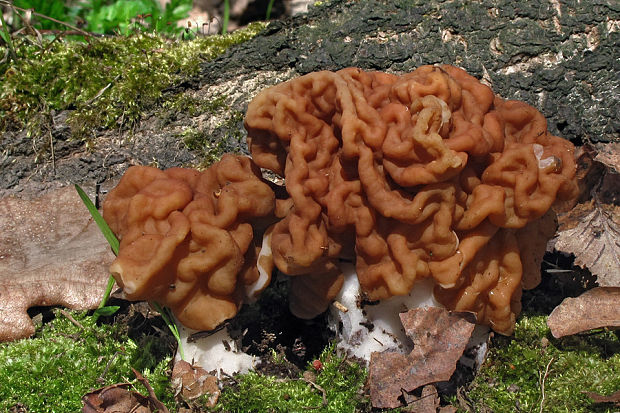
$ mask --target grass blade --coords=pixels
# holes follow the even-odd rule
[[[221,34],[224,35],[228,33],[228,27],[229,21],[230,7],[229,0],[224,0],[224,5],[223,18],[222,25]]]
[[[180,356],[183,361],[185,358],[182,343],[179,332],[178,328],[175,322],[171,312],[167,307],[162,308],[157,302],[150,302],[161,315],[164,321],[177,341]]]
[[[115,255],[118,255],[119,247],[119,242],[118,240],[93,203],[88,196],[82,189],[79,185],[75,184],[75,188],[79,195],[85,205],[104,236],[108,242],[113,251]]]
[[[93,203],[88,196],[79,185],[75,184],[75,189],[96,223],[109,244],[115,255],[118,255],[119,247],[119,242],[118,240]],[[115,280],[111,274],[108,280],[107,286],[102,299],[98,307],[98,310],[104,308],[110,296]],[[93,315],[96,321],[101,313],[102,312],[95,312]]]
[[[269,20],[271,16],[271,13],[273,5],[275,0],[270,0],[267,6],[266,13],[266,15],[265,20]]]

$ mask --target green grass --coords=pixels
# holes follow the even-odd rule
[[[542,378],[547,370],[547,376],[544,380],[545,398],[542,412],[618,412],[610,405],[595,405],[582,391],[592,391],[606,396],[620,389],[620,340],[617,333],[603,331],[592,334],[571,336],[558,339],[552,337],[546,324],[546,316],[521,317],[516,327],[514,338],[501,337],[497,339],[489,357],[482,370],[473,383],[468,396],[479,410],[485,406],[498,413],[516,411],[518,405],[521,411],[539,411],[542,399]]]
[[[115,383],[129,381],[135,383],[130,367],[134,367],[145,375],[161,399],[169,403],[173,398],[168,388],[169,383],[165,373],[171,356],[160,357],[163,353],[159,340],[153,337],[145,337],[138,344],[127,337],[120,327],[112,325],[98,325],[85,313],[71,312],[71,314],[84,328],[80,328],[57,311],[56,318],[39,329],[33,338],[0,344],[0,412],[9,412],[13,406],[21,405],[30,413],[65,413],[82,411],[81,397],[91,390]],[[146,390],[139,385],[136,390],[146,395]]]

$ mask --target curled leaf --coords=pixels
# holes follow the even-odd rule
[[[570,211],[559,216],[560,229],[554,245],[555,249],[575,256],[575,264],[588,269],[596,276],[598,284],[605,287],[620,286],[620,208],[620,199],[618,191],[620,187],[620,143],[596,147],[584,147],[578,158],[579,179],[582,190],[581,202]]]
[[[554,337],[558,338],[597,328],[606,327],[620,327],[620,287],[598,287],[587,291],[578,297],[564,299],[560,305],[555,308],[548,318],[547,323]]]
[[[404,392],[410,392],[426,384],[449,380],[456,367],[456,363],[463,353],[475,327],[475,323],[468,321],[463,313],[451,313],[444,309],[432,307],[413,309],[399,315],[408,337],[412,339],[414,347],[410,354],[403,354],[395,352],[372,353],[369,369],[369,380],[372,406],[380,408],[395,408],[401,405],[399,398]]]

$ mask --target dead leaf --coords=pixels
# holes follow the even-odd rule
[[[149,396],[145,396],[137,392],[128,390],[132,385],[129,383],[120,383],[107,386],[86,394],[82,399],[84,405],[82,413],[117,413],[121,412],[144,413],[169,413],[169,410],[157,398],[149,382],[136,370],[132,369],[137,378],[147,389]]]
[[[427,413],[436,413],[439,406],[440,400],[435,386],[431,385],[424,386],[420,397],[416,397],[412,395],[405,396],[405,401],[408,406],[400,410],[404,412]]]
[[[620,407],[620,390],[619,390],[608,396],[603,396],[593,392],[586,391],[582,392],[585,394],[596,403],[614,403],[615,406]]]
[[[372,353],[369,368],[369,381],[372,405],[379,408],[395,408],[401,405],[399,398],[403,391],[410,392],[426,384],[449,380],[456,367],[456,363],[463,353],[476,324],[468,321],[463,314],[451,313],[444,309],[432,307],[415,309],[400,314],[401,321],[405,329],[407,336],[411,338],[415,347],[409,355],[393,352]]]
[[[570,211],[559,216],[560,229],[554,245],[555,250],[575,255],[575,264],[589,269],[592,274],[596,275],[599,286],[611,287],[620,285],[620,207],[620,172],[620,144],[610,144],[596,148],[588,147],[582,149],[578,159],[578,175],[583,192],[580,198],[581,202]]]
[[[145,400],[144,396],[128,390],[132,385],[128,383],[119,383],[101,388],[85,395],[82,400],[84,404],[82,413],[99,413],[117,411],[122,411],[126,412],[133,411],[144,413],[150,411],[142,404]]]
[[[616,173],[620,173],[620,142],[612,142],[608,143],[595,145],[595,149],[597,153],[594,160],[601,163],[607,167],[612,169]]]
[[[600,286],[620,286],[620,235],[620,206],[602,204],[594,199],[586,203],[577,205],[564,219],[579,223],[574,228],[560,232],[555,245],[556,250],[575,254],[575,264],[589,269],[591,273],[597,276],[597,281]]]
[[[73,187],[67,187],[32,200],[24,200],[14,197],[0,199],[0,296],[0,342],[28,337],[34,333],[34,327],[27,313],[29,307],[38,306],[61,305],[76,309],[86,309],[97,308],[109,276],[107,267],[114,257],[109,247]]]
[[[217,403],[220,393],[216,377],[210,374],[204,369],[198,366],[194,366],[183,360],[181,360],[175,363],[172,374],[172,386],[175,391],[175,396],[180,396],[186,400],[192,400],[207,394],[209,395],[207,403],[207,407],[214,407]]]
[[[558,338],[597,328],[606,327],[620,327],[620,287],[598,287],[587,291],[578,297],[564,299],[561,304],[554,309],[548,318],[547,323],[554,337]]]

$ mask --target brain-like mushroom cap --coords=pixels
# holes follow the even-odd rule
[[[222,160],[201,173],[190,169],[174,168],[163,171],[151,167],[137,166],[129,168],[116,188],[110,191],[104,203],[104,218],[121,241],[119,254],[109,269],[129,300],[153,300],[171,308],[177,317],[185,326],[199,330],[210,330],[236,314],[242,299],[244,287],[257,281],[259,275],[255,265],[262,241],[261,232],[267,224],[275,206],[274,192],[260,177],[260,171],[248,158],[225,155]]]
[[[338,259],[355,259],[359,282],[371,300],[408,294],[417,279],[432,276],[437,284],[438,297],[450,308],[475,311],[481,320],[504,334],[512,332],[524,269],[532,270],[531,262],[542,253],[529,250],[525,264],[522,230],[536,223],[558,198],[569,198],[575,194],[573,144],[548,133],[544,117],[534,108],[520,101],[505,101],[463,70],[450,66],[424,66],[411,73],[399,76],[350,68],[335,72],[324,71],[306,75],[264,90],[249,105],[245,122],[251,154],[258,165],[284,176],[289,199],[271,238],[274,261],[279,270],[291,275],[320,277],[318,293],[330,291],[325,285],[337,285]],[[529,276],[528,288],[537,281]]]

